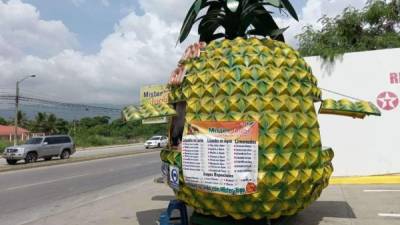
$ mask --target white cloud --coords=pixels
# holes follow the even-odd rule
[[[179,28],[177,23],[167,23],[152,13],[147,13],[141,16],[131,13],[120,21],[115,27],[113,32],[101,42],[101,50],[96,54],[90,55],[74,50],[65,50],[51,57],[26,56],[17,61],[10,60],[6,58],[0,59],[0,70],[4,72],[2,76],[8,85],[13,85],[16,79],[13,77],[33,73],[39,77],[23,84],[26,88],[38,93],[50,93],[60,96],[64,96],[71,101],[76,102],[101,103],[130,103],[138,101],[139,89],[142,85],[151,84],[166,83],[172,70],[176,67],[177,62],[183,51],[182,46],[175,47]]]
[[[163,1],[157,0],[139,0],[139,3],[142,9],[146,12],[150,12],[158,16],[167,22],[183,22],[185,16],[191,5],[195,1],[189,0],[161,0]],[[180,23],[179,26],[181,25]]]
[[[73,4],[77,7],[79,7],[83,4],[87,2],[87,0],[71,0]],[[103,6],[108,7],[110,4],[109,0],[95,0],[99,2],[103,5]]]
[[[40,19],[40,15],[36,8],[32,5],[23,3],[19,0],[11,0],[7,2],[0,1],[0,55],[15,58],[30,54],[41,56],[48,56],[56,54],[65,49],[78,47],[78,43],[74,33],[69,31],[67,27],[60,21],[46,21]]]
[[[101,50],[96,54],[88,55],[72,48],[76,45],[74,36],[61,22],[40,20],[38,11],[31,5],[23,3],[17,0],[12,0],[7,3],[0,2],[0,70],[1,86],[7,86],[14,87],[16,78],[28,74],[37,74],[38,78],[32,79],[25,83],[23,88],[45,95],[61,96],[65,99],[74,102],[127,104],[138,101],[139,87],[146,84],[157,84],[164,83],[168,80],[170,73],[175,67],[186,45],[192,43],[197,40],[196,35],[191,35],[185,43],[175,48],[181,23],[192,1],[170,0],[161,1],[151,0],[140,0],[139,2],[146,13],[142,15],[131,13],[116,24],[113,32],[104,39],[101,44]],[[300,14],[304,21],[300,23],[287,19],[280,19],[280,23],[292,25],[286,36],[290,43],[295,43],[293,35],[300,32],[302,26],[309,23],[314,24],[324,14],[335,15],[348,5],[349,1],[341,0],[323,1],[309,0]],[[40,54],[30,55],[31,47],[38,51],[44,47],[53,50]],[[355,0],[350,3],[356,7],[360,7],[364,4],[365,0]],[[13,12],[9,12],[10,7],[14,8]],[[194,29],[193,34],[198,30]]]

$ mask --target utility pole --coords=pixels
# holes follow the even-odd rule
[[[18,119],[19,103],[19,81],[17,81],[16,86],[16,96],[15,103],[16,107],[15,107],[16,109],[14,121],[14,146],[18,145],[17,144],[18,132]]]
[[[17,144],[18,136],[18,121],[19,103],[19,84],[23,82],[25,80],[29,78],[33,78],[37,76],[35,75],[31,75],[27,76],[22,79],[17,81],[16,84],[16,95],[15,104],[16,108],[14,124],[14,146],[18,145]]]

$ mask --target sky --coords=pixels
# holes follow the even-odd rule
[[[47,0],[0,0],[0,93],[14,92],[15,82],[28,74],[36,74],[37,77],[25,81],[21,86],[21,93],[28,95],[77,103],[126,105],[138,102],[140,86],[166,83],[172,70],[176,67],[178,61],[186,47],[198,39],[195,28],[186,41],[176,47],[176,42],[181,24],[193,0],[65,0],[61,1]],[[286,16],[279,16],[275,19],[281,27],[290,26],[285,35],[287,42],[297,47],[295,36],[302,32],[302,27],[309,24],[319,28],[318,19],[324,15],[335,16],[348,6],[363,8],[367,0],[293,0],[292,2],[300,17],[300,23]]]

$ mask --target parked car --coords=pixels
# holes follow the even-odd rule
[[[168,138],[165,136],[153,136],[153,137],[146,141],[144,145],[146,149],[150,148],[161,147],[166,147],[168,144]]]
[[[8,164],[12,165],[16,164],[19,160],[25,160],[25,163],[31,163],[37,161],[37,159],[42,158],[46,160],[50,160],[54,157],[59,157],[62,159],[68,159],[71,155],[75,153],[75,145],[71,137],[67,135],[54,135],[48,136],[34,137],[28,140],[25,144],[17,146],[7,147],[4,151],[3,156],[6,160]]]

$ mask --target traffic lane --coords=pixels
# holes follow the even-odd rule
[[[40,205],[45,205],[63,199],[74,196],[104,189],[109,187],[143,179],[143,178],[156,176],[160,174],[160,164],[159,155],[155,153],[150,153],[141,155],[100,160],[45,168],[19,171],[8,173],[0,174],[0,207],[1,205],[0,215],[7,216],[7,213],[15,212],[19,210],[30,208],[34,208]]]
[[[134,144],[136,145],[116,146],[108,147],[104,147],[85,149],[77,150],[75,154],[71,155],[71,157],[75,158],[79,158],[86,157],[102,155],[111,154],[119,154],[132,152],[132,153],[140,151],[142,151],[145,149],[143,144]],[[0,158],[0,166],[3,166],[8,165],[5,159],[4,158]],[[24,164],[24,160],[20,160],[17,164]],[[54,156],[53,160],[59,160],[59,158]],[[43,161],[43,159],[39,159],[38,162]]]
[[[350,225],[400,225],[400,217],[394,217],[400,213],[400,185],[331,185],[324,190],[321,196],[318,200],[303,211],[292,217],[287,218],[283,218],[278,221],[290,225]],[[367,190],[375,190],[375,192],[371,192]],[[385,192],[381,190],[390,190]]]
[[[90,161],[80,162],[69,164],[56,165],[49,167],[41,167],[24,170],[20,170],[0,173],[0,192],[8,189],[12,189],[18,186],[31,185],[37,183],[45,183],[60,179],[66,179],[100,173],[109,170],[125,169],[148,163],[160,162],[159,156],[159,152],[152,152],[150,153],[143,153],[136,155],[102,159]]]

